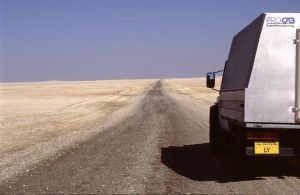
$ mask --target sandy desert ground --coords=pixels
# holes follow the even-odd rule
[[[166,79],[165,86],[167,87],[169,91],[173,91],[186,96],[194,98],[196,101],[200,103],[204,101],[211,104],[215,101],[216,101],[216,97],[218,96],[218,92],[213,90],[206,87],[206,78],[202,77],[198,78],[191,78],[171,79]],[[220,88],[222,78],[220,77],[216,77],[215,88],[217,90],[221,89]]]
[[[92,128],[99,122],[130,102],[130,98],[140,94],[154,82],[153,80],[121,80],[119,81],[97,81],[67,82],[55,81],[31,83],[22,83],[0,84],[0,157],[6,154],[21,150],[40,142],[46,141],[52,138],[76,131]]]
[[[34,83],[22,83],[0,84],[0,157],[7,153],[20,150],[40,142],[46,141],[56,136],[63,135],[71,132],[94,127],[96,122],[98,122],[130,102],[130,98],[139,95],[153,84],[155,80],[122,80],[120,81],[96,81],[66,82],[54,81]],[[217,93],[205,87],[205,78],[191,78],[187,79],[168,79],[166,83],[169,90],[174,90],[182,94],[187,95],[202,101],[204,100],[210,103],[215,100]],[[216,83],[216,88],[219,89],[220,77]]]
[[[1,95],[0,164],[0,194],[38,193],[55,194],[60,193],[127,194],[214,194],[300,194],[300,168],[292,165],[287,161],[268,159],[257,162],[253,171],[245,173],[243,178],[233,180],[229,153],[214,155],[209,152],[209,108],[215,102],[218,92],[205,87],[205,78],[200,78],[181,79],[77,82],[53,82],[10,84],[0,84]],[[221,79],[217,78],[216,88],[219,88]]]

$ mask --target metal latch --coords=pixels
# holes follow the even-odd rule
[[[292,108],[292,112],[297,113],[295,112],[300,112],[300,108]]]
[[[299,44],[300,42],[300,40],[299,39],[295,39],[294,42],[294,44]]]

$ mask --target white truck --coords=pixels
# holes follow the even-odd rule
[[[210,109],[210,146],[211,152],[215,153],[222,152],[226,145],[230,146],[234,172],[239,174],[255,157],[266,156],[278,157],[281,156],[297,156],[300,149],[300,32],[300,13],[264,13],[257,18],[236,35],[234,37],[231,46],[229,56],[225,64],[219,96],[216,103]],[[211,72],[207,74],[207,87],[214,88],[215,82],[215,72]]]

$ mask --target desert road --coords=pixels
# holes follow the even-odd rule
[[[289,163],[278,160],[262,160],[255,164],[255,171],[240,180],[233,180],[231,176],[229,154],[215,155],[210,154],[209,149],[208,136],[209,132],[208,117],[209,107],[215,100],[198,99],[196,105],[192,98],[168,88],[168,84],[163,80],[155,83],[149,88],[143,92],[143,96],[132,111],[126,115],[123,119],[87,140],[73,147],[67,149],[57,157],[39,163],[32,169],[28,169],[20,174],[15,179],[2,182],[0,186],[0,194],[9,193],[107,193],[172,194],[182,193],[213,194],[235,193],[250,194],[300,194],[300,175],[299,170]]]

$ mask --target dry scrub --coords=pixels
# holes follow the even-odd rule
[[[33,83],[22,83],[0,84],[0,157],[5,154],[24,149],[39,142],[47,141],[52,138],[83,129],[87,129],[94,126],[96,122],[108,117],[115,111],[128,104],[131,97],[139,95],[155,81],[151,80],[121,80],[119,81],[93,81],[71,82],[62,82],[56,81]]]
[[[189,96],[193,98],[200,103],[212,104],[216,101],[216,97],[217,97],[219,93],[218,92],[213,90],[206,87],[206,78],[201,77],[203,78],[196,78],[176,79],[168,79],[164,80],[165,85],[168,90],[181,94]],[[217,76],[216,81],[216,85],[215,89],[220,89],[221,80],[222,78]]]

